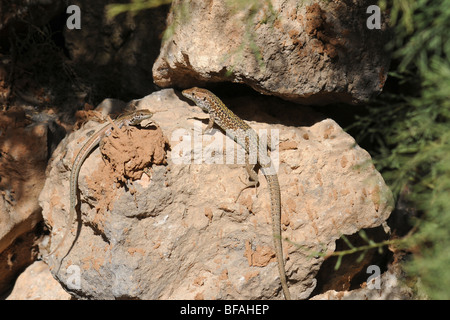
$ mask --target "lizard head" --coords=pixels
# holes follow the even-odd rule
[[[140,124],[143,120],[151,118],[153,115],[153,113],[149,110],[147,109],[144,109],[140,110],[134,111],[130,119],[130,125],[135,125]]]
[[[196,105],[203,109],[204,111],[208,112],[208,105],[209,107],[208,99],[212,96],[214,96],[211,92],[205,89],[195,87],[188,89],[182,91],[182,95],[196,103]]]

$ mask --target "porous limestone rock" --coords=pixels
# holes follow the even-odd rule
[[[55,255],[45,258],[53,273],[72,294],[81,299],[278,299],[282,297],[272,238],[269,195],[266,181],[260,172],[260,187],[247,189],[236,199],[246,177],[243,164],[229,164],[223,156],[224,145],[236,145],[217,129],[202,136],[200,131],[206,127],[208,116],[197,107],[190,105],[171,89],[165,89],[134,102],[138,108],[150,109],[154,115],[147,128],[136,129],[105,140],[103,147],[92,152],[81,169],[79,183],[80,205],[76,208],[80,219],[71,223],[72,232],[67,241]],[[363,149],[331,119],[312,120],[311,111],[304,107],[288,109],[274,99],[261,97],[223,99],[236,113],[246,119],[255,130],[270,129],[272,139],[279,140],[278,149],[272,150],[272,159],[278,163],[282,202],[282,224],[284,244],[288,282],[294,300],[307,298],[316,285],[315,275],[324,259],[319,253],[333,252],[336,240],[343,234],[352,234],[361,229],[379,226],[387,219],[392,209],[392,194],[372,164],[369,154]],[[92,122],[65,138],[50,161],[46,182],[40,198],[44,218],[52,228],[51,250],[60,240],[65,229],[69,208],[69,177],[73,159],[87,138],[87,134],[101,126]],[[248,117],[244,114],[264,104],[276,103],[280,114],[291,119],[292,126],[273,123],[273,119],[260,108]],[[82,224],[73,248],[64,260],[58,274],[57,265],[74,240],[80,220]],[[149,164],[152,168],[148,174],[141,171]],[[169,140],[170,149],[165,148],[165,140],[161,133]],[[307,121],[300,120],[305,113],[309,115]],[[113,175],[111,165],[118,171]]]
[[[247,84],[258,92],[305,104],[323,104],[334,102],[359,103],[381,92],[386,79],[391,56],[383,49],[389,38],[388,20],[382,12],[380,29],[367,29],[366,22],[370,15],[365,12],[373,2],[369,0],[317,1],[278,0],[245,2],[241,1],[197,0],[174,0],[167,24],[173,33],[162,45],[160,54],[153,67],[153,76],[156,84],[162,87],[188,87],[214,82],[231,82]]]
[[[28,267],[17,279],[13,289],[6,299],[9,300],[67,300],[71,299],[71,296],[61,288],[60,284],[53,278],[47,265],[41,261],[36,261]]]

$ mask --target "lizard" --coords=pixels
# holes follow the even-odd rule
[[[247,154],[252,155],[257,155],[257,162],[268,183],[270,193],[272,226],[273,238],[279,273],[283,293],[286,300],[291,299],[286,277],[283,255],[281,235],[281,197],[278,177],[273,168],[273,164],[269,156],[262,156],[259,137],[255,131],[245,122],[231,111],[218,97],[208,90],[201,88],[194,87],[182,91],[182,95],[191,100],[205,112],[209,113],[209,122],[206,128],[203,132],[210,130],[215,123],[235,140],[239,144],[244,148]],[[251,181],[242,190],[258,184],[258,176],[253,167],[247,164],[246,168]],[[267,152],[267,144],[265,147]]]
[[[52,251],[48,254],[49,256],[55,253],[65,241],[70,232],[70,227],[74,219],[76,210],[77,200],[78,178],[82,165],[92,150],[98,146],[104,137],[109,136],[114,129],[117,130],[125,126],[135,126],[139,124],[144,120],[152,117],[153,113],[146,109],[126,113],[113,121],[108,117],[109,123],[105,125],[91,136],[78,152],[73,163],[69,181],[70,185],[70,208],[69,217],[66,225],[65,232],[62,239]],[[70,252],[73,246],[73,243],[72,245],[60,261],[58,272],[63,260]]]

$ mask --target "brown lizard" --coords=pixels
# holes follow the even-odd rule
[[[124,114],[113,121],[109,118],[109,123],[105,125],[98,131],[92,135],[78,152],[73,165],[70,176],[70,209],[69,216],[66,227],[66,230],[62,239],[58,244],[49,254],[50,255],[54,254],[61,246],[65,241],[70,232],[70,228],[75,216],[77,200],[78,178],[81,167],[85,160],[91,152],[94,149],[98,146],[103,138],[111,134],[112,130],[116,130],[125,126],[135,126],[139,124],[144,120],[152,117],[153,113],[146,109],[143,109]],[[67,252],[59,262],[58,273],[63,260],[70,252],[74,244],[73,242],[72,245]]]

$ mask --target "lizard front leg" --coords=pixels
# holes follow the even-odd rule
[[[211,113],[209,113],[209,121],[207,127],[203,130],[202,134],[206,134],[204,133],[212,129],[214,125],[215,121],[215,118],[213,114]]]
[[[237,201],[244,190],[251,187],[255,187],[255,189],[256,189],[259,183],[258,173],[257,173],[255,169],[255,165],[250,164],[246,164],[246,166],[245,166],[248,176],[248,180],[246,183],[244,182],[239,178],[245,185],[239,192],[237,197],[236,200]]]

